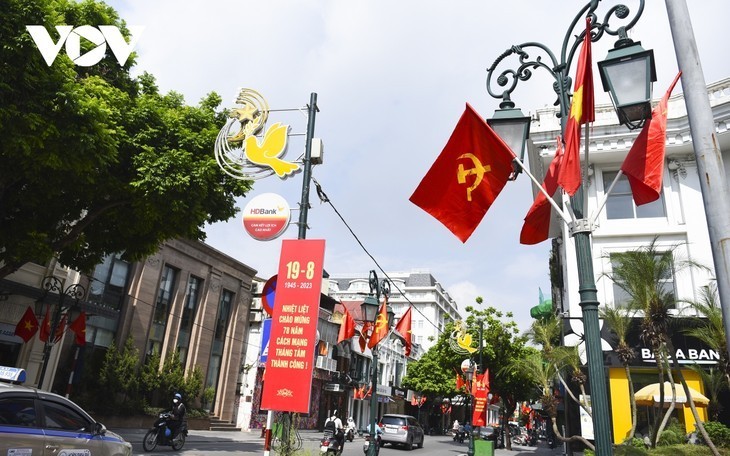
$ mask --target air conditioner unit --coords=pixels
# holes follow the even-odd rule
[[[262,312],[258,311],[253,311],[249,313],[249,322],[260,322],[263,320],[263,316]]]
[[[327,358],[324,356],[319,356],[316,358],[316,362],[315,364],[316,368],[323,369],[325,369]]]

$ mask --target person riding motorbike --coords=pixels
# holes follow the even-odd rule
[[[177,435],[185,419],[186,412],[186,408],[182,401],[182,397],[180,393],[176,393],[173,397],[171,410],[170,411],[170,417],[167,423],[167,425],[171,432],[170,438],[174,439]]]
[[[327,419],[325,423],[325,430],[332,430],[333,434],[337,441],[340,448],[343,448],[344,444],[344,428],[341,420],[337,415],[337,410],[335,410],[332,415],[332,416]]]
[[[348,419],[346,429],[346,435],[348,439],[348,440],[353,441],[354,437],[357,432],[357,426],[352,416],[351,415]]]

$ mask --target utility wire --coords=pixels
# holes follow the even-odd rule
[[[321,202],[329,204],[329,205],[337,215],[362,249],[374,263],[381,272],[400,293],[403,297],[411,306],[415,310],[440,333],[443,333],[443,330],[420,311],[398,286],[396,282],[391,279],[371,253],[367,249],[341,214],[333,204],[322,188],[318,181],[312,176],[311,178],[315,185],[317,194]]]

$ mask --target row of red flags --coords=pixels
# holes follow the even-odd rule
[[[388,324],[387,305],[387,299],[380,307],[374,324],[371,322],[365,322],[359,332],[359,342],[361,351],[365,351],[365,347],[373,349],[389,332]],[[412,348],[411,325],[411,307],[409,307],[395,326],[395,331],[400,335],[404,342],[405,350],[405,356],[409,356]],[[355,320],[345,307],[338,337],[338,343],[351,338],[357,335]]]
[[[26,343],[38,332],[40,341],[47,342],[50,336],[51,329],[50,314],[50,305],[46,310],[45,316],[40,326],[34,312],[29,306],[16,326],[15,330],[15,334],[23,339]],[[77,345],[85,345],[86,341],[86,314],[82,311],[80,315],[70,324],[67,328],[75,333],[75,341]],[[62,317],[54,335],[54,342],[58,342],[66,329],[67,316],[65,313]]]
[[[448,142],[410,198],[411,201],[438,220],[463,242],[469,238],[506,184],[513,172],[512,162],[517,158],[511,150],[468,103]],[[550,196],[560,187],[572,197],[581,186],[580,151],[581,125],[595,120],[594,91],[592,70],[590,18],[586,18],[586,31],[578,61],[573,96],[565,132],[565,148],[559,136],[557,150],[544,179],[543,186]],[[682,72],[680,72],[646,122],[627,155],[621,168],[631,187],[635,204],[640,205],[649,203],[658,199],[661,191],[664,164],[668,99]],[[551,210],[551,204],[540,191],[527,214],[520,236],[520,243],[531,245],[548,239]]]

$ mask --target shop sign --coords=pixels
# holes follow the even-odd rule
[[[382,396],[390,396],[392,390],[390,386],[387,386],[378,384],[376,387],[376,391],[377,395]]]
[[[276,296],[276,304],[273,310],[272,324],[261,405],[261,409],[268,410],[309,413],[314,363],[314,352],[319,312],[319,303],[322,283],[325,240],[283,240],[279,266]]]
[[[719,354],[716,350],[708,349],[687,348],[685,349],[677,348],[673,356],[669,356],[669,360],[676,358],[679,364],[717,364],[719,360]],[[656,364],[654,354],[650,348],[640,348],[640,354],[641,360],[646,363]]]

